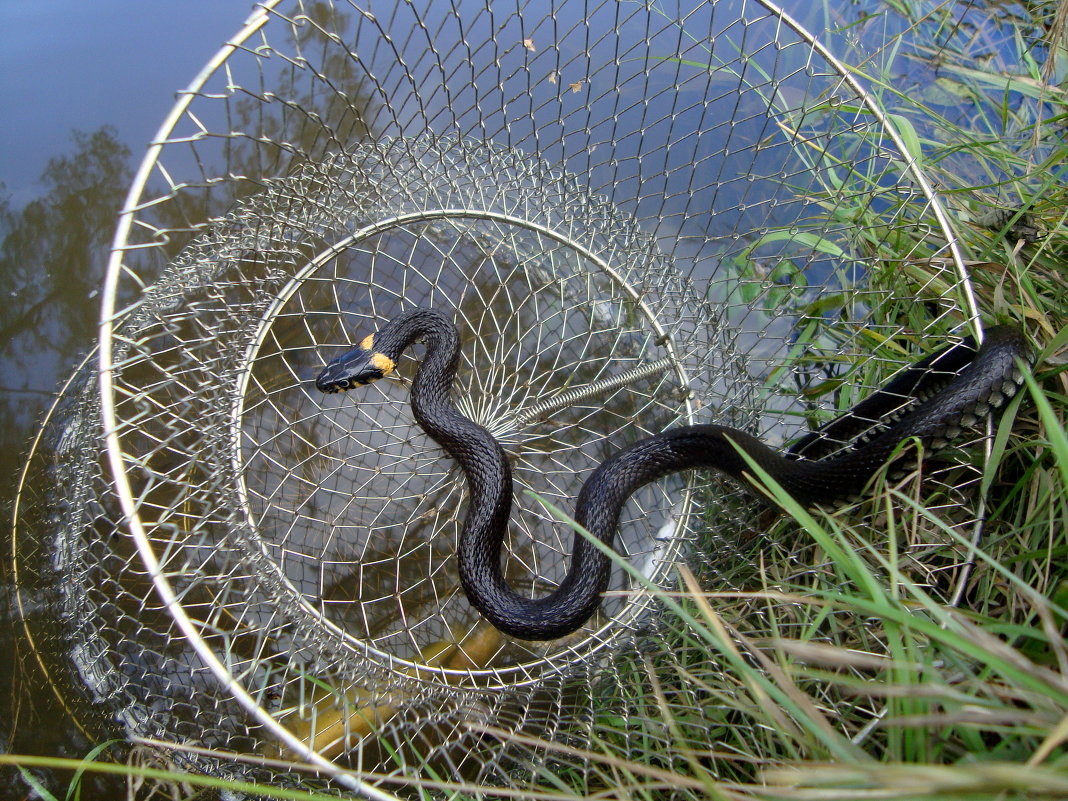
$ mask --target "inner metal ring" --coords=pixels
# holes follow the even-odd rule
[[[570,530],[553,522],[538,503],[521,495],[525,488],[569,511],[584,475],[618,447],[674,423],[691,421],[694,410],[681,346],[657,318],[655,295],[638,293],[609,263],[577,242],[535,223],[501,214],[445,209],[402,215],[368,225],[319,253],[282,289],[262,318],[248,351],[232,418],[235,473],[240,476],[241,504],[261,561],[314,625],[326,627],[364,655],[400,669],[411,668],[424,648],[478,622],[457,586],[451,561],[465,496],[464,477],[411,420],[406,387],[394,381],[334,398],[319,395],[307,380],[324,361],[409,305],[439,306],[452,310],[465,345],[454,398],[460,407],[497,436],[513,459],[518,492],[506,564],[519,587],[538,595],[562,576],[570,557]],[[621,548],[653,583],[661,583],[681,544],[673,533],[685,531],[691,488],[681,480],[640,494],[620,535]],[[545,646],[514,642],[502,648],[490,666],[461,673],[479,681],[518,681],[515,672],[534,674],[600,647],[631,626],[649,600],[641,590],[631,598],[611,597],[600,620],[569,640]],[[275,454],[306,448],[301,470]],[[411,377],[416,362],[406,359],[400,370]],[[630,583],[617,576],[612,589],[622,592]]]

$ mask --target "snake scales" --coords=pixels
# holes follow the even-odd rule
[[[920,360],[848,413],[800,440],[784,455],[741,430],[710,424],[674,428],[636,442],[605,460],[582,485],[575,508],[574,519],[607,545],[613,542],[622,508],[631,494],[644,485],[684,469],[714,469],[744,481],[747,465],[742,450],[804,506],[857,496],[904,439],[916,438],[927,448],[936,448],[993,412],[1017,391],[1023,379],[1016,360],[1029,358],[1023,334],[1007,326],[988,327],[981,347],[969,338]],[[316,379],[317,388],[330,394],[380,379],[393,371],[402,352],[417,339],[425,342],[427,352],[412,382],[411,403],[417,423],[460,465],[468,481],[469,501],[458,544],[459,579],[470,601],[501,632],[526,640],[547,640],[565,636],[582,626],[595,611],[609,582],[611,561],[590,542],[576,533],[570,567],[558,587],[548,595],[530,599],[510,588],[502,572],[500,554],[512,504],[512,475],[504,451],[488,431],[459,412],[449,397],[459,361],[459,334],[450,319],[440,311],[422,308],[404,312],[351,350],[330,362]],[[864,442],[817,461],[797,457],[826,437],[844,439],[901,404],[902,396],[924,399],[907,413]]]

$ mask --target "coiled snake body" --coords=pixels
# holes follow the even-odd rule
[[[987,329],[981,348],[968,339],[921,360],[841,418],[795,444],[791,452],[782,455],[741,430],[710,424],[679,427],[639,441],[606,459],[582,485],[575,508],[574,519],[605,544],[612,544],[625,501],[640,487],[677,471],[712,468],[744,481],[748,466],[739,451],[743,451],[799,502],[808,505],[856,496],[905,439],[916,438],[927,448],[937,447],[997,408],[1015,393],[1023,379],[1015,360],[1029,355],[1021,333],[1000,325]],[[582,536],[575,534],[571,565],[558,587],[547,596],[529,599],[508,586],[501,567],[500,552],[509,518],[513,493],[511,471],[504,451],[488,431],[459,412],[449,397],[459,361],[459,336],[451,320],[438,310],[416,309],[401,314],[355,348],[329,363],[315,381],[319,390],[330,393],[369,383],[391,373],[403,351],[416,340],[424,340],[427,353],[412,382],[411,403],[416,421],[462,468],[469,486],[468,506],[458,545],[459,577],[470,602],[501,632],[526,640],[546,640],[566,636],[583,625],[593,615],[609,582],[611,560]],[[853,421],[879,419],[887,410],[900,406],[902,397],[928,398],[876,436],[818,462],[796,458],[822,435],[840,438],[853,435]]]

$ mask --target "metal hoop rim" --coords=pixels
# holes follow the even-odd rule
[[[283,726],[237,681],[201,636],[177,596],[148,540],[127,475],[119,422],[116,416],[113,351],[117,340],[116,326],[137,303],[123,310],[116,307],[117,291],[125,270],[124,257],[128,251],[152,245],[130,246],[128,239],[152,170],[160,159],[168,133],[172,131],[199,90],[221,68],[232,53],[243,47],[268,21],[282,0],[266,0],[257,7],[240,31],[212,57],[177,100],[145,154],[119,214],[103,285],[98,358],[101,416],[108,467],[125,521],[146,569],[165,608],[203,662],[245,710],[298,757],[305,759],[362,795],[381,801],[391,800],[397,797],[369,784],[325,758]],[[948,234],[951,230],[949,220],[926,177],[922,174],[889,116],[880,109],[852,72],[810,33],[771,0],[757,0],[839,72],[842,81],[854,90],[867,111],[879,122],[903,158],[905,171],[921,190],[941,228]],[[975,334],[982,337],[976,301],[957,241],[950,235],[947,247],[964,296],[964,306]]]

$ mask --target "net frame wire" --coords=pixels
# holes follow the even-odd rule
[[[139,167],[119,217],[102,294],[99,359],[99,384],[105,448],[112,479],[126,524],[163,605],[183,635],[217,679],[252,718],[295,755],[334,777],[338,782],[368,798],[384,801],[395,797],[326,759],[276,720],[234,675],[208,644],[186,610],[161,565],[138,509],[134,492],[126,472],[121,421],[116,417],[113,375],[117,366],[113,360],[118,326],[131,309],[118,306],[119,285],[124,278],[139,279],[127,271],[124,261],[147,183],[163,151],[165,142],[196,96],[236,50],[254,47],[254,39],[271,18],[282,0],[270,0],[255,9],[242,28],[207,64],[183,92],[160,128]],[[889,139],[906,158],[905,170],[929,201],[931,211],[945,232],[952,230],[935,192],[909,152],[893,121],[884,114],[850,70],[790,15],[767,0],[760,2],[778,18],[779,24],[808,43],[814,53],[839,70],[841,78],[867,105],[867,112],[883,127]],[[977,340],[982,338],[977,306],[956,240],[949,238],[948,249],[963,297],[964,307]]]
[[[282,0],[273,0],[256,8],[236,35],[213,56],[180,96],[158,131],[134,177],[118,222],[106,271],[101,308],[100,342],[98,363],[104,440],[115,489],[131,535],[162,602],[181,632],[216,678],[253,719],[263,726],[298,758],[317,767],[346,787],[373,801],[395,801],[396,796],[364,781],[355,774],[341,769],[274,719],[234,676],[205,641],[184,608],[160,564],[135,505],[132,488],[125,474],[125,465],[115,412],[112,382],[112,357],[114,327],[130,310],[115,308],[119,278],[125,271],[123,260],[127,241],[140,205],[140,199],[169,134],[182,117],[199,90],[236,50],[243,47],[270,19],[270,13]]]

